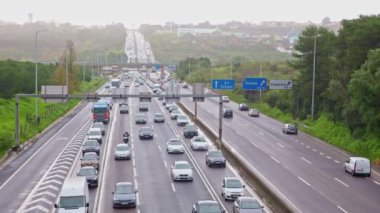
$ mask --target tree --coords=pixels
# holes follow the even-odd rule
[[[361,68],[353,73],[350,82],[348,86],[348,98],[346,102],[346,107],[345,111],[346,119],[348,123],[352,129],[365,127],[369,131],[373,132],[377,132],[380,137],[380,126],[380,58],[380,48],[375,50],[371,50],[368,55],[368,59]],[[351,118],[352,115],[358,115],[357,119],[353,122]]]

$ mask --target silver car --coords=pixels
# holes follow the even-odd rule
[[[172,166],[171,169],[171,176],[174,182],[175,181],[193,181],[193,173],[192,168],[188,162],[186,161],[175,161]]]
[[[155,123],[164,123],[165,122],[165,118],[163,114],[164,113],[157,112],[159,113],[155,113],[154,120]]]
[[[182,141],[178,139],[170,139],[167,143],[167,144],[166,148],[168,153],[184,153],[184,149]]]
[[[100,128],[102,132],[103,137],[105,134],[105,126],[103,122],[94,122],[91,127],[92,128]]]
[[[115,148],[114,155],[115,160],[122,159],[127,159],[127,160],[131,158],[131,151],[128,145],[128,144],[123,143],[121,144],[117,144]]]
[[[182,115],[178,115],[177,118],[177,125],[180,126],[184,126],[189,123],[189,118],[188,120],[187,116],[180,114]]]
[[[233,213],[261,213],[265,212],[263,210],[264,207],[260,205],[260,204],[255,198],[251,197],[238,197],[234,202],[233,209]]]
[[[181,113],[179,110],[174,110],[172,111],[170,116],[172,120],[177,119],[178,116],[182,114]]]
[[[191,139],[190,145],[193,150],[206,150],[207,152],[209,144],[205,137],[203,136],[196,136]]]
[[[99,144],[100,143],[101,145],[102,141],[102,132],[100,128],[90,128],[87,134],[88,141],[89,140],[97,140]]]

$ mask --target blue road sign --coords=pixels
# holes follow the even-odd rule
[[[231,90],[235,89],[235,80],[229,79],[213,79],[212,82],[212,89],[223,90]]]
[[[243,85],[242,83],[243,90],[266,90],[267,88],[267,82],[266,78],[247,78],[243,81]]]

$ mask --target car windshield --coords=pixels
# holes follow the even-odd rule
[[[180,115],[176,118],[179,120],[187,120],[187,117],[183,115]]]
[[[257,209],[261,208],[260,204],[255,200],[251,199],[253,200],[250,199],[248,200],[242,200],[241,203],[241,209]]]
[[[240,181],[241,180],[235,179],[229,179],[231,180],[227,180],[226,183],[226,187],[229,188],[241,188],[243,187]]]
[[[140,107],[143,108],[147,108],[149,106],[146,104],[140,104],[139,108]]]
[[[149,128],[142,128],[140,131],[143,133],[152,133],[152,130]]]
[[[128,106],[126,105],[122,105],[121,104],[120,109],[128,109]]]
[[[98,130],[90,130],[89,133],[89,135],[93,136],[100,135],[101,135],[101,132]]]
[[[180,164],[175,164],[174,168],[177,169],[190,169],[191,168],[189,164],[185,163],[178,163]]]
[[[173,109],[172,114],[180,114],[180,111],[176,110],[174,110]]]
[[[122,184],[124,185],[120,185],[116,186],[115,193],[118,194],[128,194],[133,193],[134,190],[133,189],[132,185]]]
[[[121,146],[117,146],[116,149],[118,151],[125,151],[129,150],[129,147],[127,145],[123,145]]]
[[[145,115],[136,115],[136,119],[142,120],[140,119],[145,119]]]
[[[94,168],[82,168],[79,173],[79,176],[91,176],[96,175],[96,169]]]
[[[206,142],[205,138],[203,137],[196,137],[195,136],[194,141],[199,142]]]
[[[192,131],[196,131],[197,130],[196,126],[192,125],[188,125],[190,126],[186,126],[186,130],[187,130],[190,131],[188,130]]]
[[[201,204],[200,207],[199,212],[204,213],[220,213],[221,211],[221,210],[218,204]]]
[[[182,144],[180,140],[170,140],[169,143],[171,145],[181,145]]]
[[[218,151],[212,151],[214,152],[210,152],[209,155],[211,157],[223,157],[223,156],[222,152]]]
[[[98,142],[94,140],[92,141],[86,141],[84,145],[85,146],[98,146]]]
[[[91,126],[94,128],[102,128],[105,126],[101,123],[95,123]]]
[[[97,160],[97,154],[95,153],[87,153],[83,156],[83,160]]]
[[[156,115],[154,116],[159,118],[163,117],[163,114],[159,113],[160,114],[154,114]]]
[[[68,209],[75,208],[83,207],[85,204],[85,200],[84,196],[68,196],[70,197],[65,196],[61,196],[60,199],[59,203],[59,207],[62,208]]]

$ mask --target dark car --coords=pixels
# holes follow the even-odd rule
[[[184,84],[183,87],[184,89],[188,89],[188,85],[186,84]]]
[[[217,166],[225,168],[226,166],[226,159],[224,155],[221,150],[210,150],[206,155],[206,163],[209,167],[213,166]]]
[[[137,114],[135,117],[135,123],[138,124],[145,124],[147,123],[147,119],[145,115],[143,114]]]
[[[260,204],[255,198],[251,197],[238,197],[234,202],[233,209],[233,213],[263,213],[264,211],[263,209],[264,207],[260,205]]]
[[[242,111],[248,111],[249,110],[249,106],[245,103],[241,103],[239,106],[239,110]]]
[[[116,191],[112,192],[113,196],[113,200],[112,198],[113,204],[113,208],[134,207],[132,208],[136,207],[136,196],[137,190],[135,190],[131,182],[118,182],[117,184],[116,182],[115,190]]]
[[[225,211],[216,201],[212,200],[200,200],[202,201],[198,201],[193,205],[192,212],[193,213],[224,213]]]
[[[288,134],[293,134],[297,135],[298,133],[297,127],[291,124],[285,124],[282,130],[283,133]]]
[[[83,144],[82,149],[82,153],[83,155],[88,152],[94,152],[98,154],[99,156],[100,151],[100,147],[99,143],[95,140],[86,140]]]
[[[140,129],[139,132],[139,138],[142,139],[153,139],[153,130],[149,127],[144,127]]]
[[[170,108],[168,109],[170,113],[175,110],[178,110],[179,109],[177,105],[176,104],[172,104],[168,107]]]
[[[195,136],[198,136],[198,129],[196,125],[192,124],[187,124],[184,129],[184,137],[187,138],[191,138]]]
[[[98,185],[98,173],[97,169],[91,166],[87,166],[85,167],[81,167],[81,168],[78,174],[77,172],[77,176],[81,176],[86,177],[87,181],[89,187],[97,187]]]
[[[148,104],[144,103],[140,103],[139,106],[139,111],[148,111],[149,109]]]
[[[226,118],[232,118],[233,117],[233,113],[232,109],[228,108],[224,108],[223,111],[223,117]]]
[[[256,109],[250,109],[249,114],[248,112],[249,116],[254,117],[259,117],[259,111]]]

